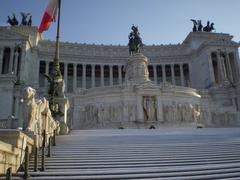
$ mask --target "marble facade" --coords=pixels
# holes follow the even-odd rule
[[[157,45],[145,46],[143,54],[149,59],[148,63],[144,63],[140,66],[147,68],[148,72],[139,71],[135,74],[128,73],[131,65],[126,66],[129,59],[127,46],[110,45],[81,44],[65,42],[61,43],[60,55],[61,69],[66,87],[66,95],[69,99],[69,106],[68,119],[69,127],[76,129],[81,128],[91,128],[148,127],[152,124],[159,127],[172,126],[194,126],[198,124],[208,127],[240,126],[239,118],[240,93],[239,74],[240,64],[238,50],[239,44],[233,41],[231,35],[222,33],[191,32],[181,44],[171,45]],[[40,98],[47,95],[48,84],[43,74],[52,75],[55,42],[43,39],[38,33],[36,27],[0,27],[0,92],[2,99],[0,106],[5,110],[0,112],[0,120],[8,119],[11,115],[19,120],[19,126],[23,125],[23,119],[20,112],[22,108],[21,95],[25,86],[30,86],[36,89]],[[139,74],[146,74],[142,79],[144,83],[134,83],[131,79]],[[91,118],[90,122],[86,121]]]

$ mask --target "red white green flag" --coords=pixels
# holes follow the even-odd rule
[[[55,21],[58,9],[58,0],[49,0],[49,2],[42,19],[42,21],[39,27],[39,33],[43,33],[41,32],[48,30],[51,24],[51,22]]]

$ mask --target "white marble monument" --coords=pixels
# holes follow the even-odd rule
[[[240,65],[238,49],[239,43],[233,41],[233,36],[223,33],[201,32],[190,32],[181,44],[155,45],[143,46],[142,54],[136,54],[129,57],[127,46],[117,45],[103,45],[62,42],[60,46],[60,65],[66,87],[66,92],[69,102],[64,101],[65,110],[69,104],[68,116],[62,121],[67,123],[69,127],[74,129],[124,127],[148,127],[153,124],[157,126],[195,126],[199,123],[206,127],[235,127],[240,126]],[[22,105],[22,92],[28,85],[38,90],[39,97],[46,97],[49,85],[43,74],[52,75],[55,48],[55,42],[46,40],[39,34],[36,27],[19,27],[0,27],[0,88],[1,102],[0,121],[5,123],[11,116],[18,121],[18,126],[23,127],[23,121],[21,117]],[[140,61],[139,67],[133,66],[136,61]]]

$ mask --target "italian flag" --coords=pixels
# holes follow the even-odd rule
[[[42,21],[39,27],[39,33],[43,33],[41,32],[48,30],[51,24],[51,22],[55,21],[58,9],[58,0],[49,0],[49,2],[42,19]]]

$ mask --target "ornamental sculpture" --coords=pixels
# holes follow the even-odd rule
[[[20,13],[22,18],[21,23],[20,25],[24,26],[28,26],[31,27],[32,25],[32,17],[30,13],[26,13],[22,12]],[[8,18],[7,23],[12,26],[18,26],[19,24],[19,22],[16,17],[14,13],[13,14],[12,19],[9,15]]]
[[[191,19],[191,20],[193,23],[193,27],[192,31],[194,32],[198,32],[196,31],[201,32],[201,31],[208,32],[213,32],[211,31],[215,30],[214,25],[214,23],[210,23],[210,21],[207,21],[207,24],[204,28],[201,22],[201,20],[197,20]]]
[[[132,29],[132,31],[129,35],[128,37],[129,39],[129,44],[128,42],[129,50],[129,54],[132,55],[135,53],[140,53],[141,49],[143,45],[142,40],[140,36],[140,34],[138,30],[138,27],[133,25],[131,29]]]

